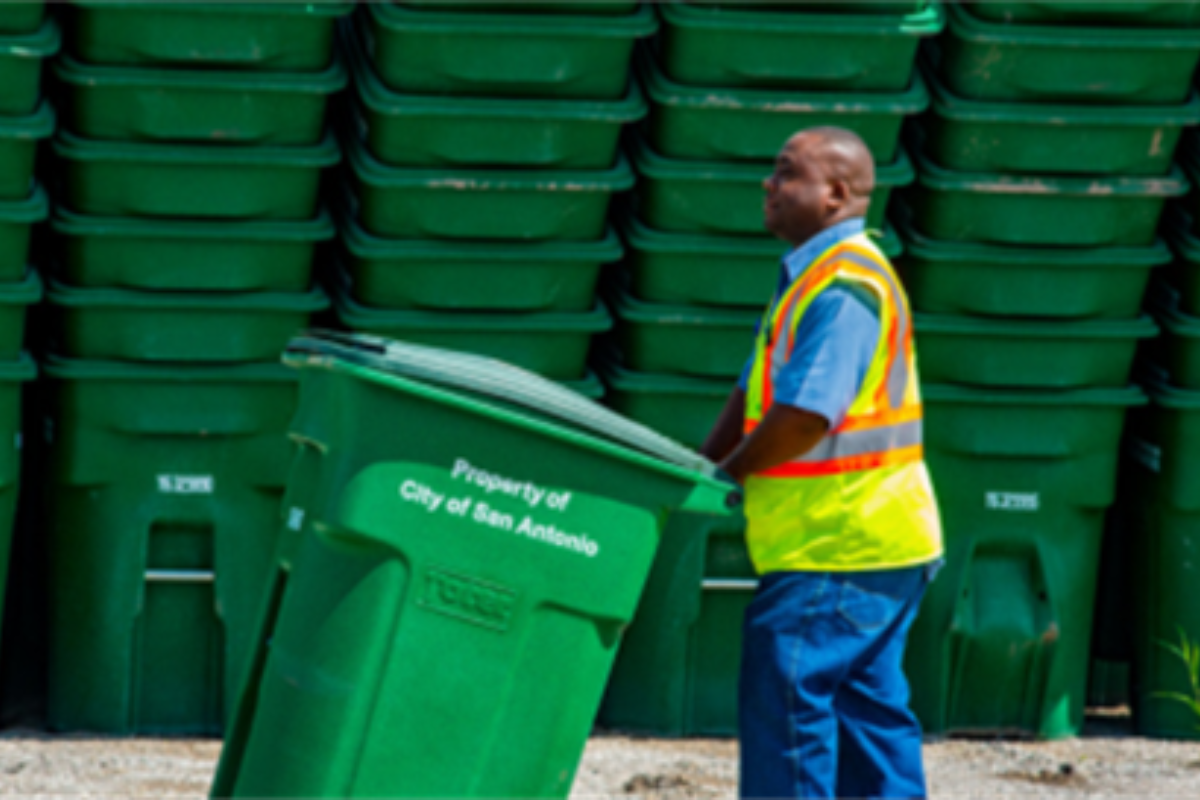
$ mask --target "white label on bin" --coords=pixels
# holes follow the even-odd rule
[[[986,492],[985,497],[985,505],[987,509],[1011,512],[1037,512],[1040,508],[1040,495],[1036,493],[994,492]]]
[[[305,515],[304,510],[297,507],[289,508],[287,524],[288,528],[294,531],[299,531],[302,527]]]
[[[210,475],[183,475],[161,474],[157,476],[158,492],[166,494],[199,495],[213,494],[214,490],[214,478]]]

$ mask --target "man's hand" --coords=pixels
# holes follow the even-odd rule
[[[748,476],[783,464],[802,456],[816,446],[829,430],[829,422],[823,416],[782,404],[775,404],[769,410],[756,430],[748,437],[720,464],[721,468],[739,484],[743,484]]]
[[[700,453],[712,461],[719,462],[731,453],[741,442],[743,437],[745,393],[736,386],[729,397],[710,434],[700,449]]]

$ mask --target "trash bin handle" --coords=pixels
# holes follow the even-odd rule
[[[731,591],[756,590],[759,584],[758,579],[732,579],[711,578],[702,580],[702,589],[714,591]]]
[[[174,583],[214,583],[215,575],[213,570],[179,569],[147,569],[144,574],[145,582]]]

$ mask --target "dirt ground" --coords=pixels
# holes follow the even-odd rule
[[[1014,796],[1062,799],[1110,797],[1200,797],[1200,744],[1153,741],[1130,736],[1128,718],[1106,715],[1091,718],[1084,738],[1048,743],[1001,741],[931,741],[925,749],[932,798]],[[35,796],[204,796],[221,746],[218,741],[187,739],[107,739],[48,735],[28,728],[0,732],[0,794]],[[599,731],[590,741],[571,797],[640,797],[668,800],[729,797],[736,792],[736,743],[731,740],[704,739],[679,741],[638,738]]]

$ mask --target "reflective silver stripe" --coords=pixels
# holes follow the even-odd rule
[[[702,589],[710,591],[752,591],[757,589],[759,581],[754,579],[706,578],[702,580]]]
[[[920,419],[877,428],[830,434],[820,441],[817,446],[792,463],[810,463],[834,460],[850,457],[885,452],[922,444],[923,423]]]

